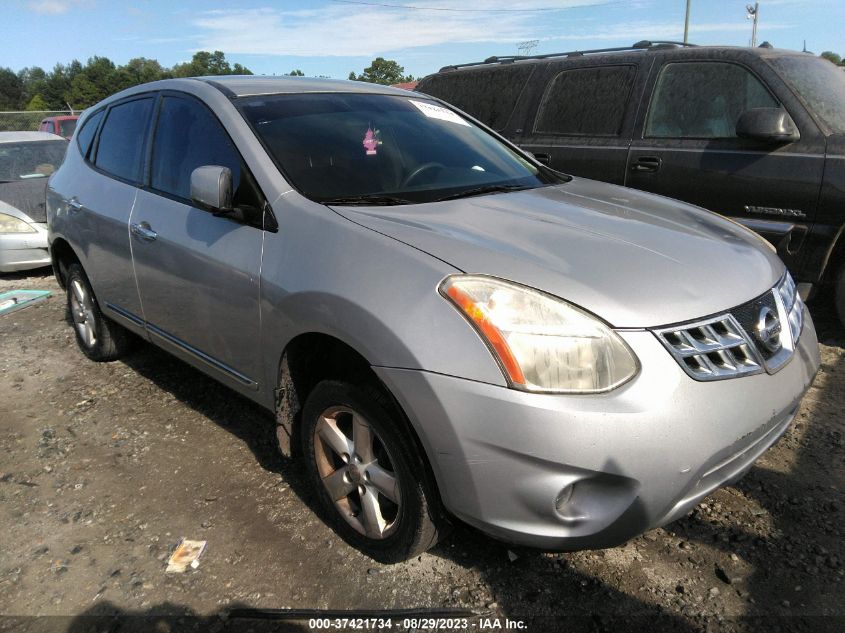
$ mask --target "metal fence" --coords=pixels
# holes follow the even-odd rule
[[[64,111],[14,111],[0,112],[0,131],[34,131],[38,130],[39,124],[44,118],[52,116],[62,116],[78,114],[80,113],[66,110]]]

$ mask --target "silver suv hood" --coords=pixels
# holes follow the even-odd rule
[[[740,305],[770,289],[783,274],[783,264],[759,237],[739,225],[706,211],[674,200],[584,179],[576,179],[560,186],[419,205],[380,207],[332,207],[346,218],[418,248],[467,273],[487,274],[518,282],[553,294],[596,314],[617,328],[651,327],[699,318]]]

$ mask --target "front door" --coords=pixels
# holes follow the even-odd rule
[[[701,59],[692,61],[658,63],[652,83],[650,104],[643,109],[629,154],[626,175],[627,186],[679,199],[736,219],[764,236],[776,246],[780,255],[795,273],[800,267],[800,247],[815,214],[824,163],[824,143],[815,125],[791,103],[787,106],[750,67],[734,62]],[[785,107],[798,125],[802,137],[796,142],[776,146],[736,136],[736,124],[741,115],[750,108]]]
[[[190,178],[194,168],[205,165],[222,165],[232,170],[236,204],[243,202],[255,204],[256,190],[241,157],[217,118],[201,103],[191,97],[165,93],[161,100],[153,140],[148,189],[140,191],[129,223],[134,264],[144,316],[150,336],[165,347],[240,389],[257,389],[260,363],[259,279],[263,239],[261,228],[215,215],[194,205],[190,198]]]

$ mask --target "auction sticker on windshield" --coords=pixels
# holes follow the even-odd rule
[[[427,117],[455,123],[469,127],[468,123],[455,113],[443,107],[436,105],[410,99],[409,101],[421,111]]]

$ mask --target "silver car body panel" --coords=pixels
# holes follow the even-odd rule
[[[740,473],[782,433],[819,365],[817,342],[809,314],[794,356],[781,371],[707,383],[690,379],[649,328],[710,316],[742,304],[772,288],[784,274],[783,264],[757,237],[735,224],[685,204],[580,178],[562,186],[431,204],[373,208],[329,207],[309,201],[286,182],[230,99],[231,95],[338,90],[406,94],[398,90],[358,83],[257,78],[174,79],[134,88],[106,100],[159,89],[187,92],[204,101],[224,125],[271,206],[279,230],[261,231],[109,178],[85,163],[73,141],[64,165],[51,177],[48,204],[51,244],[64,240],[82,261],[100,303],[112,317],[271,410],[284,350],[296,336],[318,332],[337,338],[362,355],[404,408],[422,443],[448,510],[497,537],[528,544],[568,549],[612,544],[679,515],[701,496]],[[436,290],[445,277],[462,271],[493,275],[545,290],[594,313],[615,327],[639,359],[642,371],[622,388],[600,395],[539,395],[509,389],[499,366],[475,330]],[[145,222],[157,236],[152,243],[131,232],[130,225]],[[572,499],[562,511],[555,510],[555,499],[572,483]],[[80,211],[70,212],[71,197],[83,205]]]

